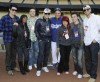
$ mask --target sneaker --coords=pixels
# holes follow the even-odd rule
[[[13,69],[18,72],[20,71],[20,69],[16,67]]]
[[[84,74],[83,77],[85,78],[89,78],[91,76],[88,74]]]
[[[75,71],[74,70],[73,75],[77,75],[77,71]]]
[[[28,69],[31,70],[32,70],[32,65],[28,66]]]
[[[88,82],[95,82],[96,79],[92,78],[90,78]]]
[[[34,64],[34,67],[37,68],[37,66],[38,65]]]
[[[65,74],[69,74],[68,70],[67,72],[66,70]]]
[[[37,71],[36,74],[36,76],[40,76],[41,75],[41,71]]]
[[[8,75],[13,75],[13,74],[12,70],[9,70],[8,73]]]
[[[58,71],[57,73],[58,77],[60,74]]]
[[[56,62],[54,65],[53,63],[52,69],[57,69],[57,65],[58,65]]]
[[[46,67],[41,68],[46,72],[49,72],[48,68]]]
[[[77,78],[81,79],[82,77],[82,75],[80,74],[78,74]]]

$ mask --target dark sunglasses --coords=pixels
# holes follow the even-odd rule
[[[45,15],[50,15],[50,13],[45,13]]]
[[[87,9],[84,9],[83,12],[91,10],[89,9],[91,8]]]
[[[18,11],[15,9],[10,9],[13,11]]]

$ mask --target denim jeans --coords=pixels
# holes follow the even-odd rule
[[[39,53],[37,61],[37,70],[41,70],[42,67],[47,67],[48,59],[50,53],[51,47],[51,42],[49,41],[44,41],[40,40],[39,43]]]
[[[37,64],[37,59],[39,50],[38,45],[38,41],[33,41],[35,42],[31,42],[31,48],[29,50],[29,65]]]
[[[99,47],[99,43],[95,42],[97,43],[91,43],[90,45],[86,46],[85,47],[85,55],[84,53],[85,57],[85,61],[86,71],[91,77],[92,78],[96,79],[97,78],[97,74],[98,62],[98,57]]]
[[[72,46],[72,54],[74,62],[74,70],[78,72],[78,74],[81,74],[82,76],[83,72],[83,70],[82,72],[83,68],[82,60],[83,58],[83,47],[81,46],[75,47],[77,46]]]
[[[26,61],[28,61],[29,57],[28,53],[28,49],[24,47],[19,47],[17,48],[18,52],[18,62],[19,62],[23,61],[23,57],[25,62]]]

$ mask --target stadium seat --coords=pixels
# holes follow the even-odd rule
[[[67,4],[68,6],[68,3],[69,5],[68,0],[59,0],[58,3],[60,5],[66,5]]]
[[[23,0],[12,0],[11,3],[22,3]]]
[[[100,4],[100,0],[93,0],[95,4]]]
[[[85,4],[92,4],[94,3],[90,0],[82,0],[82,3]]]
[[[74,5],[81,5],[81,4],[80,0],[71,0],[71,4]]]
[[[47,4],[47,0],[38,0],[37,3],[38,4]]]
[[[9,2],[11,0],[0,0],[0,2]]]
[[[57,4],[57,0],[49,0],[48,3],[49,4]]]
[[[22,3],[33,4],[35,0],[26,0]]]

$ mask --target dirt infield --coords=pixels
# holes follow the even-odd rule
[[[71,57],[70,64],[70,74],[68,75],[63,74],[59,76],[56,75],[56,71],[51,69],[50,68],[49,66],[50,72],[48,73],[46,73],[42,71],[42,75],[40,77],[36,77],[35,72],[36,71],[34,67],[33,70],[26,74],[27,75],[22,75],[18,72],[14,72],[14,76],[9,76],[5,70],[5,63],[4,58],[5,60],[5,55],[2,51],[0,54],[0,82],[88,82],[88,78],[77,79],[77,77],[72,75],[73,69],[73,62]],[[100,54],[99,57],[99,61],[98,72],[98,76],[96,82],[100,82],[99,79],[100,81]]]

